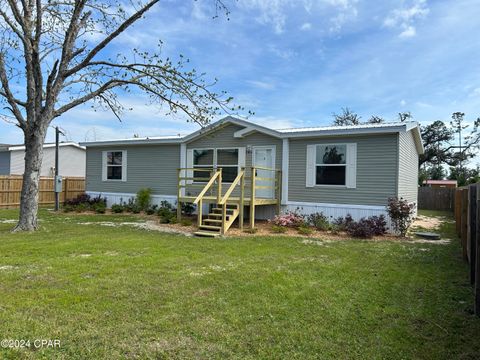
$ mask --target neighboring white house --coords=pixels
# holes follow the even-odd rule
[[[73,142],[60,143],[59,150],[59,174],[64,177],[68,176],[73,177],[85,177],[86,152],[85,148]],[[21,145],[2,145],[0,147],[0,175],[22,175],[24,171],[25,161],[25,146]],[[41,176],[53,176],[55,171],[55,144],[44,144],[44,154],[41,171]]]

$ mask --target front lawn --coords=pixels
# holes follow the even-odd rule
[[[138,217],[126,215],[101,215],[53,214],[43,209],[41,215],[41,230],[33,234],[10,234],[16,211],[0,210],[0,339],[60,339],[60,348],[0,349],[0,359],[89,359],[224,358],[255,359],[263,358],[380,359],[478,359],[480,355],[480,320],[471,314],[473,299],[466,264],[462,261],[460,248],[451,223],[442,225],[441,231],[453,240],[449,245],[392,241],[375,242],[354,240],[331,242],[313,241],[292,237],[264,237],[213,239],[188,237],[143,230],[126,223],[138,221]]]

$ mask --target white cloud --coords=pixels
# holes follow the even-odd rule
[[[243,10],[252,10],[257,14],[255,18],[258,23],[273,26],[275,34],[280,34],[284,32],[289,19],[292,14],[299,15],[294,11],[300,9],[309,15],[328,17],[331,23],[330,31],[337,31],[348,21],[357,16],[356,4],[359,0],[259,0],[238,0],[238,6]],[[309,30],[313,26],[308,21],[299,26],[301,30]]]
[[[406,38],[413,37],[416,35],[416,31],[415,27],[411,26],[408,26],[405,30],[400,33],[399,36],[401,38]]]
[[[430,10],[427,4],[427,0],[413,0],[410,6],[394,9],[384,20],[383,25],[386,27],[393,28],[401,30],[399,34],[399,38],[407,38],[415,36],[416,32],[415,23],[419,20],[423,19],[429,14]]]
[[[403,98],[400,102],[400,104],[402,107],[406,105],[407,104],[405,100]]]
[[[312,24],[307,22],[308,23],[303,23],[300,28],[300,30],[305,31],[310,30],[312,28]]]
[[[275,89],[275,84],[271,82],[262,81],[256,80],[250,80],[246,82],[254,86],[254,87],[265,90],[271,90]]]

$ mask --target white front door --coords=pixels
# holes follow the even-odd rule
[[[253,147],[253,159],[252,163],[254,167],[260,167],[274,169],[275,167],[275,146],[262,146],[260,147]],[[258,169],[255,175],[259,178],[266,178],[271,180],[256,180],[256,186],[271,186],[271,188],[258,188],[255,193],[256,197],[261,198],[274,198],[275,191],[274,190],[276,172],[262,169]]]

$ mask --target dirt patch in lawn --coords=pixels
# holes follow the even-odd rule
[[[412,225],[412,227],[417,228],[421,228],[425,229],[432,230],[439,228],[442,223],[446,221],[447,221],[447,219],[443,217],[429,217],[420,215],[416,217],[416,218]]]
[[[148,220],[143,222],[107,222],[109,221],[101,222],[81,222],[77,224],[82,225],[96,225],[110,227],[124,226],[128,226],[149,231],[156,231],[160,232],[178,234],[186,236],[192,236],[192,232],[190,231],[179,229],[178,227],[168,224],[161,224],[157,221],[152,220]]]

